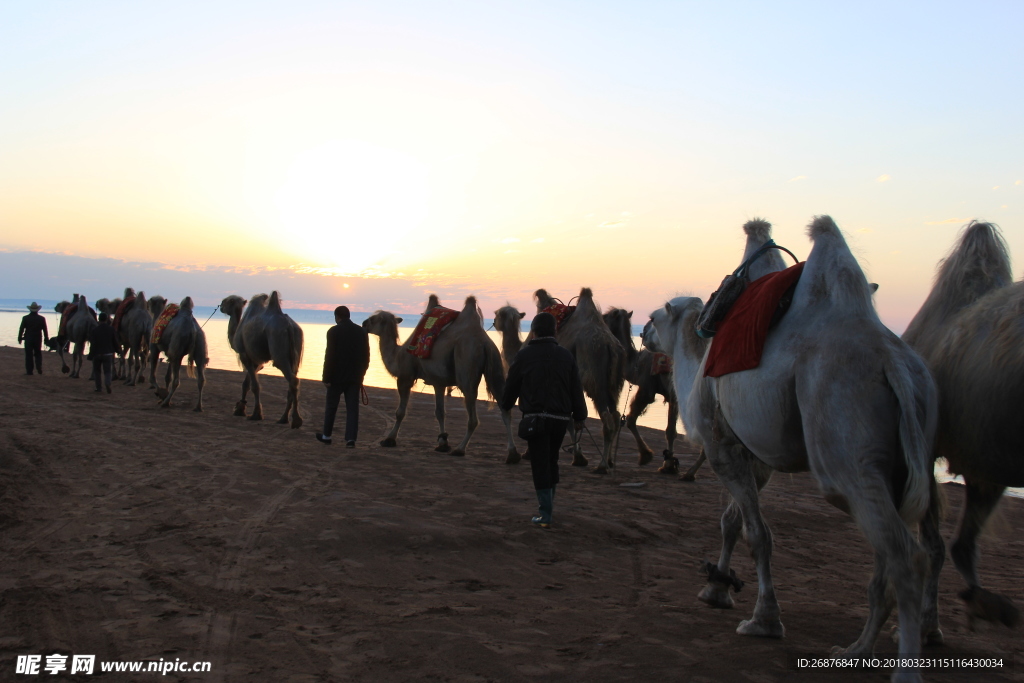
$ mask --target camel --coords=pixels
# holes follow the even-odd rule
[[[303,351],[303,330],[281,309],[279,292],[273,291],[269,297],[265,294],[254,295],[246,308],[246,300],[236,295],[227,296],[220,304],[221,311],[229,316],[228,340],[246,371],[246,375],[243,381],[241,399],[236,405],[234,415],[244,417],[246,413],[246,398],[251,385],[255,404],[250,420],[259,420],[263,418],[260,397],[260,387],[257,375],[266,363],[270,362],[282,372],[288,384],[288,391],[285,412],[277,423],[287,424],[291,414],[291,428],[299,428],[303,422],[299,412],[299,382],[298,373]]]
[[[118,310],[123,302],[131,297],[135,297],[135,292],[133,288],[125,287],[123,298],[108,299],[104,298],[97,300],[96,307],[101,311],[108,314],[112,324],[120,325],[116,318]],[[113,379],[126,379],[127,356],[129,352],[126,336],[123,330],[119,330],[118,336],[120,341],[120,347],[113,370]],[[130,303],[122,315],[123,316],[133,307],[135,303]]]
[[[494,327],[502,336],[501,355],[506,374],[509,366],[523,344],[520,334],[521,321],[525,316],[525,312],[521,312],[508,303],[494,312]]]
[[[625,379],[637,389],[629,406],[626,418],[626,425],[634,437],[639,451],[638,466],[644,466],[652,460],[653,452],[641,436],[637,427],[637,420],[660,394],[669,405],[667,426],[665,432],[667,447],[662,453],[664,461],[660,472],[678,471],[678,462],[673,455],[673,447],[677,434],[678,405],[670,374],[652,374],[655,356],[654,352],[645,348],[638,351],[633,341],[631,317],[633,312],[613,307],[602,316],[610,330],[625,350],[627,356]]]
[[[583,288],[578,298],[576,309],[558,328],[556,338],[560,345],[570,350],[576,358],[584,391],[591,399],[602,423],[603,443],[600,464],[592,470],[603,475],[615,466],[613,449],[621,426],[617,406],[625,378],[626,351],[607,326],[589,288]],[[558,302],[542,288],[533,293],[538,313]],[[588,462],[583,456],[578,442],[573,434],[574,449],[572,465],[585,466]]]
[[[737,634],[779,638],[785,636],[770,570],[772,535],[760,512],[758,494],[775,470],[785,472],[812,471],[827,501],[854,517],[875,553],[875,571],[868,590],[870,614],[859,638],[848,648],[833,651],[840,656],[868,656],[896,600],[899,612],[899,657],[912,658],[920,652],[922,598],[928,559],[908,527],[924,520],[934,486],[931,454],[938,404],[936,388],[923,359],[882,324],[873,308],[869,284],[834,221],[829,216],[817,216],[808,227],[813,246],[793,295],[791,307],[766,340],[759,367],[714,378],[703,376],[703,362],[683,413],[688,436],[705,449],[708,459],[733,498],[722,516],[723,547],[718,565],[704,565],[710,579],[698,598],[714,607],[732,607],[729,586],[736,580],[728,565],[741,527],[757,565],[758,595],[752,618],[739,623]],[[770,237],[770,223],[760,220],[748,222],[745,261]],[[752,264],[750,279],[783,268],[781,257],[773,249]],[[899,666],[892,675],[894,681],[921,680],[916,666]]]
[[[475,297],[469,296],[459,316],[436,338],[430,358],[420,358],[408,352],[411,340],[399,344],[398,327],[403,319],[387,311],[378,310],[363,322],[363,329],[379,337],[380,355],[388,372],[396,378],[399,398],[395,424],[380,445],[386,447],[394,447],[407,407],[412,387],[418,379],[435,388],[435,414],[439,427],[436,451],[464,456],[472,435],[479,423],[476,401],[481,378],[485,379],[487,392],[496,401],[503,395],[505,379],[499,351],[483,329],[482,320]],[[456,386],[462,393],[467,414],[467,431],[460,445],[451,450],[445,428],[444,392],[448,386]],[[507,435],[507,464],[517,463],[521,460],[513,439],[511,413],[502,409],[501,414]],[[431,303],[438,300],[431,294]]]
[[[150,305],[145,296],[144,292],[140,291],[136,296],[134,304],[122,316],[119,326],[119,333],[123,347],[126,351],[128,366],[123,373],[126,385],[135,387],[140,380],[148,360],[150,338],[154,321],[154,317],[150,310]],[[162,311],[163,305],[158,307]]]
[[[964,476],[965,501],[950,556],[968,588],[959,595],[966,602],[972,625],[975,616],[1013,626],[1019,621],[1019,611],[1009,599],[982,589],[978,573],[978,537],[1007,486],[1024,486],[1024,433],[1018,410],[1024,399],[1024,282],[1013,283],[1008,249],[997,227],[992,224],[972,221],[965,227],[955,247],[940,264],[933,289],[903,335],[903,340],[920,353],[932,370],[939,390],[939,421],[934,456],[946,458],[950,472]],[[933,501],[928,528],[921,533],[932,560],[932,573],[925,595],[926,615],[923,631],[927,640],[941,642],[936,609],[939,571],[944,563],[944,543],[936,528],[939,520],[938,501]]]
[[[84,359],[84,349],[90,331],[98,325],[94,312],[89,307],[85,296],[76,294],[73,299],[73,303],[79,307],[66,322],[65,332],[66,340],[57,346],[61,359],[63,369],[68,367],[64,358],[64,354],[70,344],[75,344],[69,374],[69,378],[79,378]],[[62,314],[69,303],[64,301],[56,305],[55,310]]]
[[[205,368],[209,361],[205,334],[193,314],[193,302],[191,297],[185,297],[179,305],[179,310],[166,326],[159,341],[151,344],[150,357],[150,385],[162,399],[160,405],[165,408],[170,407],[173,396],[180,384],[179,376],[182,359],[188,355],[188,374],[197,378],[199,393],[194,412],[202,412],[202,398],[205,381]],[[167,354],[168,368],[165,375],[164,388],[160,389],[157,384],[155,375],[161,352]]]

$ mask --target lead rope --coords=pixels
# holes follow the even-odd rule
[[[204,323],[201,326],[201,328],[204,328],[207,323],[212,319],[213,315],[216,314],[219,309],[219,305],[215,306],[214,310]]]

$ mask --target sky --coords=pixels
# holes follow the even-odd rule
[[[580,2],[507,2],[97,2],[6,3],[0,7],[0,298],[63,298],[86,287],[91,298],[118,295],[125,286],[213,305],[225,295],[278,288],[290,305],[416,311],[432,291],[453,307],[474,293],[488,312],[507,301],[532,313],[531,292],[542,286],[566,301],[588,285],[600,303],[633,309],[635,322],[676,294],[708,295],[741,258],[744,221],[761,216],[774,223],[776,241],[805,258],[810,248],[804,228],[817,213],[835,217],[871,281],[880,283],[876,304],[884,322],[900,333],[926,296],[936,267],[965,222],[975,217],[1000,224],[1014,256],[1024,253],[1024,40],[1024,4],[1006,3]],[[146,276],[156,271],[194,274],[170,280]]]

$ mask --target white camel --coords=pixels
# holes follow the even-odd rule
[[[911,658],[920,653],[922,593],[929,560],[907,526],[920,523],[929,505],[933,482],[931,452],[937,413],[937,391],[923,360],[881,323],[872,305],[870,286],[832,218],[820,215],[808,226],[813,247],[793,295],[791,307],[766,340],[759,367],[714,378],[697,377],[684,410],[684,423],[691,438],[704,447],[712,467],[733,498],[722,517],[723,549],[717,565],[706,564],[710,581],[698,597],[712,606],[731,607],[729,562],[742,527],[757,566],[758,595],[752,618],[739,623],[737,634],[780,638],[785,634],[769,568],[773,537],[760,512],[758,493],[774,471],[793,472],[811,470],[828,502],[852,515],[875,552],[875,572],[868,589],[870,614],[859,639],[837,655],[868,655],[896,600],[899,609],[900,657]],[[770,224],[754,220],[745,226],[748,237],[745,261],[770,237]],[[758,260],[750,270],[751,279],[782,268],[781,258],[773,250]],[[908,665],[895,669],[894,681],[920,681],[918,668]]]

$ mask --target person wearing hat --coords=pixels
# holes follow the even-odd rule
[[[34,301],[27,307],[30,313],[23,317],[18,334],[18,343],[25,343],[25,362],[27,375],[33,375],[33,362],[37,373],[42,375],[42,346],[43,340],[49,341],[46,319],[38,313],[41,306]]]
[[[111,385],[114,354],[120,349],[120,341],[110,322],[110,316],[106,313],[101,313],[98,320],[99,324],[90,331],[88,335],[90,350],[88,357],[93,363],[93,378],[95,382],[95,392],[101,392],[101,374],[103,377],[107,394],[111,393]]]
[[[335,310],[336,325],[327,331],[327,341],[323,371],[323,381],[327,389],[323,432],[317,432],[314,438],[326,445],[332,444],[332,432],[340,400],[344,395],[346,406],[345,440],[347,449],[355,447],[358,430],[359,408],[363,383],[370,361],[368,333],[360,326],[351,321],[351,315],[347,306],[338,306]]]
[[[528,442],[533,482],[539,505],[539,514],[530,520],[542,529],[550,528],[555,490],[559,479],[558,457],[570,420],[575,421],[576,430],[580,431],[588,414],[576,360],[570,351],[558,345],[555,338],[556,324],[554,316],[549,313],[539,313],[532,322],[531,329],[534,338],[520,349],[510,365],[501,404],[502,410],[510,410],[518,401],[523,417],[518,434]]]

